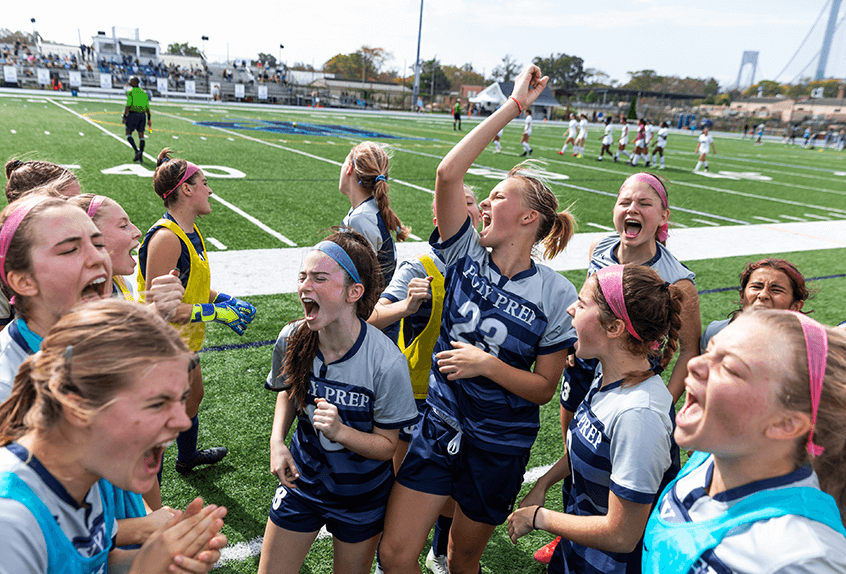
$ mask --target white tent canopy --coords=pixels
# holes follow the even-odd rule
[[[507,98],[502,91],[499,83],[495,82],[480,92],[474,97],[469,98],[470,103],[483,104],[491,104],[497,106],[504,102]]]

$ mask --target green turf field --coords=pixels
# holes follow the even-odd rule
[[[394,149],[390,175],[392,206],[418,237],[427,238],[431,229],[431,197],[438,162],[463,133],[453,131],[449,116],[357,113],[348,111],[170,104],[153,101],[153,131],[146,151],[154,156],[166,145],[204,168],[214,193],[228,204],[213,203],[213,213],[199,223],[204,235],[233,250],[311,245],[346,214],[350,202],[337,191],[339,166],[353,144],[366,138],[387,143]],[[196,495],[229,508],[225,532],[244,557],[224,563],[219,572],[255,573],[258,561],[246,544],[262,535],[276,480],[269,472],[269,437],[275,396],[261,387],[270,365],[271,347],[260,343],[274,339],[282,326],[302,313],[292,293],[249,298],[259,310],[256,319],[242,338],[221,326],[209,328],[202,362],[207,392],[201,409],[200,446],[226,445],[231,454],[220,464],[184,478],[173,471],[174,448],[166,455],[163,495],[166,504],[182,508]],[[716,152],[708,176],[692,174],[696,141],[692,135],[670,133],[664,175],[671,179],[670,197],[674,223],[682,228],[797,221],[846,220],[846,153],[820,152],[769,142],[762,146],[716,134]],[[123,142],[122,102],[0,94],[0,158],[23,155],[75,166],[84,191],[108,195],[121,203],[139,229],[146,230],[164,210],[151,188],[152,162],[133,166],[131,149]],[[632,169],[623,163],[597,162],[599,129],[591,129],[584,159],[558,155],[566,126],[535,122],[532,138],[533,158],[546,159],[561,205],[571,205],[582,232],[610,228],[615,191]],[[817,294],[806,306],[820,322],[836,323],[846,319],[846,249],[778,254],[794,261],[807,277],[829,277],[811,283]],[[512,546],[502,526],[495,533],[483,557],[484,573],[541,573],[545,569],[531,559],[532,551],[552,537],[536,531]],[[515,122],[505,130],[502,154],[485,151],[466,180],[484,197],[504,171],[519,162],[521,122]],[[690,261],[700,292],[735,287],[742,266],[757,256]],[[541,408],[543,425],[528,468],[552,464],[562,452],[557,401]],[[703,326],[736,308],[737,292],[733,290],[701,294]],[[385,135],[424,139],[393,139],[269,131],[294,128],[306,132],[309,124],[352,127]],[[301,572],[331,572],[331,541],[319,539],[306,561]],[[584,279],[584,269],[564,273],[579,288]],[[548,497],[548,506],[561,509],[561,496],[553,490]],[[226,122],[237,126],[215,127],[196,122]],[[252,348],[219,349],[243,343],[256,343]],[[474,127],[476,118],[464,120],[465,131]],[[755,251],[770,254],[768,244]]]

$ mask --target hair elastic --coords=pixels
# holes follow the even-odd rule
[[[385,175],[381,174],[380,174],[376,176],[375,181],[376,182],[382,181],[387,182],[387,178]]]
[[[315,245],[311,250],[318,250],[326,254],[334,260],[348,273],[355,283],[362,283],[357,269],[354,263],[345,250],[335,242],[324,240]]]
[[[512,96],[509,96],[509,99],[513,100],[517,106],[518,108],[518,112],[521,113],[523,112],[523,108],[521,104],[519,102],[516,97]]]
[[[807,449],[808,453],[814,456],[819,456],[825,451],[824,447],[814,444],[813,439],[814,428],[816,424],[817,417],[823,382],[826,369],[828,348],[828,340],[826,331],[824,326],[815,320],[799,312],[791,311],[797,317],[801,324],[805,341],[808,363],[811,404],[812,409],[811,416],[812,426],[808,438]]]
[[[637,341],[642,341],[642,338],[638,335],[633,326],[628,315],[624,299],[623,280],[624,265],[612,265],[599,270],[595,274],[598,280],[600,289],[615,316],[624,321],[627,330]]]
[[[87,212],[88,216],[93,219],[106,197],[101,195],[95,195],[92,199],[89,205]]]
[[[19,226],[31,210],[41,203],[51,198],[51,196],[41,195],[36,195],[28,199],[21,200],[22,204],[13,211],[6,219],[3,223],[0,229],[0,278],[4,283],[8,285],[5,268],[5,262],[11,242]]]
[[[165,199],[169,196],[198,171],[199,171],[199,167],[194,164],[190,162],[186,162],[187,166],[184,174],[177,185],[172,189],[163,195],[162,198]]]
[[[651,187],[658,195],[661,200],[664,209],[669,209],[667,191],[660,179],[651,173],[645,172],[640,172],[630,176],[623,185],[628,181],[632,180],[645,183]],[[668,237],[668,224],[664,223],[658,230],[658,240],[664,242]]]

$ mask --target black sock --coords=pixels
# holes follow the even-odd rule
[[[145,140],[144,138],[140,138],[139,145],[139,151],[143,152],[145,148]]]
[[[129,143],[134,151],[137,152],[138,150],[132,135],[127,135],[126,138]]]
[[[450,529],[454,518],[444,515],[439,515],[435,525],[432,544],[433,552],[436,556],[443,556],[447,554],[449,535]]]
[[[197,453],[198,431],[198,416],[195,415],[191,420],[192,425],[191,428],[179,434],[176,441],[178,450],[177,455],[177,461],[186,463],[192,461]]]

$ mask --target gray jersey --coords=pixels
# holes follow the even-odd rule
[[[16,376],[20,366],[29,355],[29,350],[25,345],[20,336],[12,337],[12,331],[14,322],[6,325],[0,333],[0,402],[4,401],[10,396],[15,376]]]
[[[114,545],[114,539],[105,540],[104,511],[98,482],[91,488],[85,498],[87,505],[80,507],[60,483],[33,457],[27,465],[22,458],[26,459],[28,453],[22,446],[14,444],[0,448],[0,472],[11,472],[26,483],[33,492],[46,506],[49,512],[54,516],[62,531],[82,556],[88,557]],[[48,573],[48,553],[45,538],[35,517],[23,504],[14,500],[0,498],[0,530],[3,534],[3,555],[0,561],[0,574]],[[118,524],[114,521],[111,534],[116,535]]]

